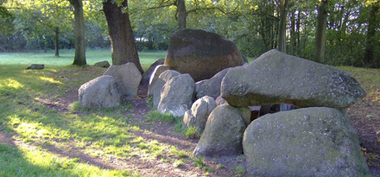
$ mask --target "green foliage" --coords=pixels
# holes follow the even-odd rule
[[[186,130],[182,128],[183,120],[182,122],[183,118],[180,118],[176,119],[176,121],[174,127],[173,126],[174,132],[179,133],[181,133],[185,131]]]
[[[180,160],[176,160],[173,164],[174,168],[175,166],[176,168],[184,165],[184,160],[182,159],[178,159]]]
[[[186,138],[190,139],[199,138],[200,136],[200,134],[195,127],[191,126],[192,127],[188,127],[185,132],[185,134]]]
[[[246,171],[244,167],[245,166],[239,165],[234,165],[233,168],[237,174],[238,176],[242,176]]]
[[[221,0],[217,1],[185,1],[187,13],[187,28],[197,28],[218,33],[235,42],[241,52],[249,57],[257,57],[270,49],[278,47],[279,8],[276,1],[260,1],[256,0],[234,1]],[[74,36],[72,32],[72,8],[68,5],[68,1],[55,0],[45,1],[47,0],[25,1],[18,0],[6,2],[0,7],[0,15],[10,14],[14,20],[10,18],[1,18],[1,23],[11,24],[8,22],[13,20],[14,32],[9,35],[0,32],[0,39],[1,51],[32,49],[42,49],[46,44],[50,49],[53,45],[53,32],[56,27],[60,27],[61,35],[61,47],[73,47]],[[326,33],[327,37],[325,59],[323,63],[333,65],[345,65],[365,67],[377,65],[371,61],[364,60],[365,50],[369,43],[367,34],[369,19],[380,19],[380,10],[374,16],[369,14],[373,6],[378,6],[379,2],[372,0],[365,0],[361,1],[329,1],[329,7],[328,24]],[[175,1],[167,0],[140,1],[130,0],[128,11],[130,15],[134,33],[137,39],[137,48],[145,51],[154,49],[167,50],[171,36],[178,28],[178,13]],[[316,7],[317,1],[305,1],[299,2],[289,1],[287,20],[289,33],[286,42],[287,53],[309,59],[314,59],[316,23],[317,12]],[[89,47],[93,48],[110,46],[107,29],[107,24],[102,10],[102,1],[91,1],[91,3],[84,3],[84,12],[86,24],[86,37]],[[380,39],[380,35],[377,30],[370,39],[375,42],[373,48],[375,59],[380,56],[380,45],[376,45]],[[1,30],[7,26],[1,24],[0,31],[10,31],[13,30]],[[154,59],[166,56],[161,56]]]
[[[14,17],[7,9],[0,0],[0,34],[7,34],[12,33],[13,27],[13,23]]]
[[[200,169],[202,169],[205,165],[204,160],[206,160],[202,157],[195,157],[191,158],[192,163],[198,167]]]
[[[219,169],[226,168],[226,166],[222,164],[218,164],[216,168]]]

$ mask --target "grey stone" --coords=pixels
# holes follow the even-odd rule
[[[368,167],[362,155],[357,136],[349,121],[347,114],[336,109],[323,107],[316,108],[306,108],[272,114],[268,114],[257,119],[252,122],[245,131],[243,141],[243,147],[247,162],[249,175],[268,176],[349,176],[354,177],[368,174]]]
[[[35,70],[36,69],[41,70],[39,69],[44,69],[44,64],[33,64],[31,65],[25,69],[30,69]]]
[[[196,89],[196,96],[197,98],[201,98],[204,96],[210,96],[216,99],[220,96],[220,88],[222,80],[227,72],[228,72],[229,68],[227,68],[223,70],[214,75],[212,78],[203,80],[196,82],[195,91]]]
[[[117,83],[114,77],[108,75],[105,75],[98,77],[81,85],[78,91],[79,99],[80,104],[85,107],[115,107],[120,105],[121,101],[120,102],[121,95],[119,94]]]
[[[149,90],[148,92],[149,96],[153,97],[153,107],[156,109],[161,99],[161,92],[162,88],[165,84],[168,81],[172,78],[176,76],[180,75],[180,73],[176,71],[172,70],[163,70],[163,71],[159,76],[157,79],[152,79],[154,80],[153,82],[151,78],[152,83],[149,85]],[[161,67],[162,66],[158,66],[156,69],[157,73],[158,72],[162,69],[159,68],[161,68],[165,69],[165,66]],[[156,73],[155,71],[154,73]]]
[[[164,63],[164,58],[159,58],[161,59],[157,59],[152,65],[151,63],[150,67],[143,73],[142,78],[140,82],[140,85],[148,86],[149,84],[149,82],[152,75],[153,77],[153,73],[157,67],[157,66],[165,64]],[[159,76],[158,74],[157,78]]]
[[[168,66],[158,65],[152,73],[149,81],[148,91],[148,95],[151,96],[153,96],[153,92],[152,89],[154,88],[152,88],[155,84],[155,83],[161,74],[165,71],[169,70],[169,67]],[[181,74],[180,73],[176,71],[179,74],[175,74],[177,75]]]
[[[241,154],[243,150],[242,147],[242,139],[244,131],[246,127],[242,117],[239,109],[228,105],[222,105],[215,108],[211,113],[207,120],[206,126],[196,147],[193,153],[196,156],[213,156],[234,155]]]
[[[322,106],[336,108],[345,108],[359,99],[363,98],[366,94],[357,81],[347,73],[332,67],[289,55],[283,53],[273,49],[264,54],[249,64],[239,67],[231,68],[227,73],[222,81],[221,92],[222,97],[232,106],[270,105],[275,104],[285,103],[300,107],[315,107]]]
[[[101,61],[94,64],[94,66],[105,68],[106,68],[110,67],[110,63],[109,62],[105,60],[106,61]]]
[[[216,101],[217,106],[225,104],[228,104],[227,101],[220,96],[218,96],[215,101]]]
[[[185,124],[187,128],[192,126],[196,128],[199,133],[202,133],[205,127],[208,117],[212,111],[216,106],[215,100],[212,97],[208,96],[204,96],[193,103],[190,110],[185,113],[183,120],[184,126]]]
[[[251,111],[249,107],[240,107],[239,109],[244,122],[247,127],[250,123],[251,121]]]
[[[158,111],[162,113],[169,113],[176,117],[182,117],[186,111],[190,109],[194,96],[195,83],[189,74],[182,74],[172,78],[162,87],[161,92],[161,97],[160,101],[158,105]],[[161,77],[162,73],[160,76]]]
[[[170,41],[167,57],[165,59],[165,65],[170,67],[170,69],[179,71],[181,73],[189,73],[195,81],[198,81],[210,78],[223,69],[235,66],[243,65],[245,62],[244,58],[239,51],[235,43],[218,34],[201,30],[186,29],[180,30],[174,33]]]
[[[137,68],[134,63],[129,62],[129,63],[121,65],[113,65],[106,70],[104,74],[105,75],[109,75],[114,77],[119,84],[119,90],[120,92],[123,96],[132,97],[137,95],[137,91],[140,81],[142,77],[140,72]]]

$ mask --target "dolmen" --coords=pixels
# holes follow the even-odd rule
[[[285,103],[290,104],[299,108],[294,110],[267,114],[249,123],[242,136],[242,148],[247,161],[247,171],[250,175],[267,176],[362,176],[369,173],[368,167],[362,155],[356,133],[351,125],[346,109],[352,104],[363,98],[366,94],[357,81],[347,73],[331,67],[297,57],[285,54],[276,50],[270,50],[249,64],[229,69],[221,83],[221,97],[225,99],[229,105],[237,108],[255,105],[269,105]],[[215,126],[215,122],[207,121],[205,133],[208,127]],[[204,144],[202,136],[198,144]],[[229,119],[242,119],[237,116]],[[197,145],[196,152],[200,152]]]

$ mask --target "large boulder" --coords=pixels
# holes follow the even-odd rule
[[[239,109],[228,105],[222,105],[215,108],[211,113],[207,120],[206,126],[196,147],[193,153],[196,156],[212,156],[235,155],[243,153],[242,144],[242,140],[244,131],[246,126]]]
[[[114,77],[108,75],[105,75],[98,77],[81,85],[78,91],[79,99],[80,104],[85,107],[114,107],[119,106],[121,102],[120,100],[121,96],[119,93],[118,88],[118,84],[114,78]]]
[[[216,106],[216,102],[215,101],[212,97],[208,96],[204,96],[193,103],[191,107],[191,110],[186,111],[185,116],[184,114],[183,122],[186,127],[190,127],[192,126],[196,128],[198,132],[202,133],[204,129],[209,115]]]
[[[172,78],[176,76],[180,75],[180,73],[174,70],[163,70],[165,71],[161,73],[158,78],[153,81],[151,79],[152,83],[152,84],[149,85],[149,90],[148,92],[149,96],[153,97],[153,107],[156,109],[161,99],[161,91],[164,85]],[[160,70],[161,67],[160,66],[155,70]]]
[[[248,171],[251,175],[274,176],[348,176],[352,177],[361,176],[368,174],[368,167],[362,155],[356,133],[351,125],[347,114],[336,109],[323,107],[317,108],[307,108],[270,114],[261,117],[255,120],[249,125],[244,134],[243,143],[244,155],[246,156]]]
[[[189,74],[182,74],[172,78],[162,87],[161,92],[161,97],[160,101],[158,105],[158,111],[162,113],[169,113],[176,117],[182,117],[185,113],[191,107],[194,95],[195,82],[194,81]]]
[[[137,91],[140,81],[142,77],[140,72],[137,68],[134,63],[129,62],[129,63],[121,65],[113,65],[108,68],[105,72],[104,75],[109,75],[114,77],[119,84],[120,88],[119,87],[120,92],[123,96],[132,97],[137,95]]]
[[[241,65],[246,62],[244,58],[237,48],[235,43],[215,33],[207,32],[202,30],[184,29],[185,30],[180,30],[174,33],[170,41],[168,52],[165,61],[165,65],[170,67],[170,69],[178,71],[182,73],[189,73],[193,78],[196,81],[210,78],[220,71],[226,68]]]
[[[227,72],[228,72],[229,68],[227,68],[223,70],[214,75],[212,78],[203,80],[196,82],[195,88],[196,90],[196,96],[197,98],[201,98],[204,96],[210,96],[216,99],[220,96],[220,88],[222,80]]]
[[[332,67],[286,54],[273,49],[265,53],[249,64],[239,67],[231,68],[224,77],[221,87],[221,95],[231,106],[270,105],[284,103],[291,104],[298,107],[315,107],[322,106],[336,108],[345,108],[359,99],[363,98],[366,94],[357,81],[347,73]]]

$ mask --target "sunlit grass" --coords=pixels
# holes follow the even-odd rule
[[[56,84],[64,84],[62,82],[54,80],[54,78],[51,78],[50,76],[50,78],[42,76],[38,78],[42,79],[41,80]]]
[[[0,89],[7,89],[6,87],[15,89],[23,88],[25,86],[23,85],[17,81],[13,79],[8,79],[4,80],[1,84],[0,82]]]
[[[69,147],[93,157],[107,161],[112,158],[125,159],[138,158],[153,161],[158,159],[172,164],[179,157],[185,157],[186,152],[180,151],[175,155],[169,155],[169,151],[175,147],[169,144],[162,143],[156,140],[149,140],[135,135],[131,132],[142,131],[138,125],[134,125],[128,120],[134,118],[124,114],[126,111],[135,109],[130,105],[121,106],[114,108],[101,108],[91,109],[82,107],[77,101],[72,103],[67,112],[58,112],[46,106],[41,100],[48,100],[51,105],[59,104],[59,99],[67,89],[78,88],[82,83],[103,74],[104,69],[91,66],[84,68],[69,66],[57,66],[50,69],[36,71],[32,70],[24,70],[23,66],[13,65],[0,65],[0,72],[5,74],[0,75],[0,130],[8,132],[18,141],[37,148],[33,150],[21,148],[8,147],[18,152],[19,158],[10,157],[7,161],[12,161],[5,172],[2,165],[0,176],[33,176],[38,173],[48,176],[124,176],[135,175],[131,172],[103,170],[97,167],[76,162],[73,158],[56,156],[48,151],[47,147],[55,147],[63,151]],[[18,173],[19,165],[11,165],[16,164],[25,163],[26,166],[41,167],[42,171],[35,172],[34,170]],[[44,158],[45,162],[32,158],[40,156]],[[7,156],[3,150],[0,155]]]
[[[102,169],[96,166],[83,163],[81,163],[79,158],[71,158],[61,157],[57,155],[39,150],[35,147],[24,147],[16,148],[11,146],[5,145],[0,144],[0,176],[68,176],[132,176],[132,173],[128,171],[123,171]]]

